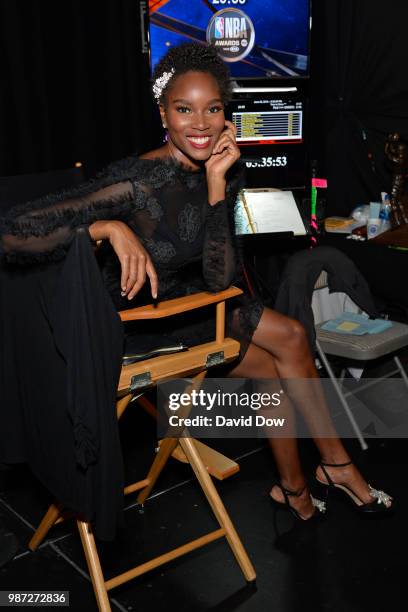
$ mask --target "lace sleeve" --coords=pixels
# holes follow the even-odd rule
[[[230,207],[229,199],[225,199],[212,206],[208,205],[206,221],[203,255],[203,277],[210,290],[216,292],[220,291],[228,287],[231,283],[235,274],[235,252],[231,232],[229,211]]]
[[[226,199],[212,206],[208,205],[206,221],[203,256],[203,276],[210,290],[217,292],[225,289],[233,283],[240,284],[241,275],[241,260],[240,247],[235,236],[234,225],[234,210],[238,192],[245,185],[245,175],[242,167],[237,166],[232,168],[232,176],[228,182]]]
[[[145,196],[142,190],[136,190],[131,180],[112,182],[116,179],[108,174],[69,191],[65,191],[43,197],[32,202],[14,207],[8,213],[6,217],[0,220],[0,249],[6,256],[8,260],[24,262],[58,259],[64,256],[77,228],[87,226],[98,220],[106,220],[111,219],[127,221],[136,207],[141,207]]]

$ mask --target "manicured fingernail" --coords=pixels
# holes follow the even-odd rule
[[[124,291],[123,292],[122,290],[121,295],[123,298],[126,294],[126,292]]]

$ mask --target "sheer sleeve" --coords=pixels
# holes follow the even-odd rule
[[[133,180],[118,180],[118,176],[111,172],[106,173],[76,188],[43,197],[31,202],[13,207],[0,222],[0,252],[4,253],[8,260],[24,262],[58,259],[64,256],[77,228],[91,225],[94,221],[113,219],[127,222],[135,208],[142,208],[145,195],[141,189],[136,189]]]
[[[239,277],[240,257],[234,229],[234,209],[238,192],[244,183],[244,174],[239,170],[228,184],[226,199],[212,206],[208,205],[206,220],[203,255],[203,275],[206,283],[211,291],[220,291],[230,286],[233,282],[237,282]]]
[[[231,235],[230,222],[228,211],[228,199],[216,203],[212,206],[208,205],[206,220],[203,255],[203,277],[210,290],[215,292],[220,291],[228,287],[231,283],[234,277],[235,271],[235,254]]]

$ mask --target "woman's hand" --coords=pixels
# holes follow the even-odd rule
[[[226,181],[225,176],[230,167],[240,158],[240,151],[236,143],[236,128],[232,122],[225,120],[226,129],[221,134],[213,149],[212,154],[205,164],[206,168],[207,179],[209,199],[209,204],[214,204],[225,198],[225,193]]]
[[[120,221],[97,221],[89,227],[90,233],[93,240],[109,239],[110,242],[121,264],[121,284],[122,296],[127,295],[129,301],[137,294],[146,281],[146,273],[150,280],[152,297],[156,300],[158,289],[158,278],[150,256],[132,230],[124,223]]]
[[[240,151],[236,142],[236,129],[234,125],[231,121],[225,120],[225,129],[221,134],[213,149],[212,154],[205,164],[208,177],[212,177],[220,179],[225,178],[225,175],[228,170],[240,157]]]

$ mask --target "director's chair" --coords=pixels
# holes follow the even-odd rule
[[[108,591],[154,568],[223,537],[227,540],[246,580],[251,583],[256,577],[254,569],[231,520],[214,485],[201,455],[203,445],[188,437],[163,439],[146,478],[125,487],[124,495],[139,491],[137,502],[143,505],[172,453],[190,464],[219,524],[219,528],[156,557],[108,580],[104,578],[91,524],[78,518],[77,523],[99,610],[103,612],[111,611]],[[230,362],[238,356],[240,345],[235,339],[225,337],[225,301],[242,293],[240,289],[232,287],[217,294],[201,293],[171,300],[155,305],[144,306],[119,313],[122,321],[157,319],[178,314],[213,304],[216,310],[215,340],[189,349],[184,352],[158,356],[122,367],[118,388],[117,417],[120,418],[135,395],[161,382],[176,378],[191,377],[190,390],[199,389],[209,367]],[[29,543],[29,548],[34,551],[43,541],[51,527],[56,523],[65,520],[62,504],[54,503],[49,508]]]

